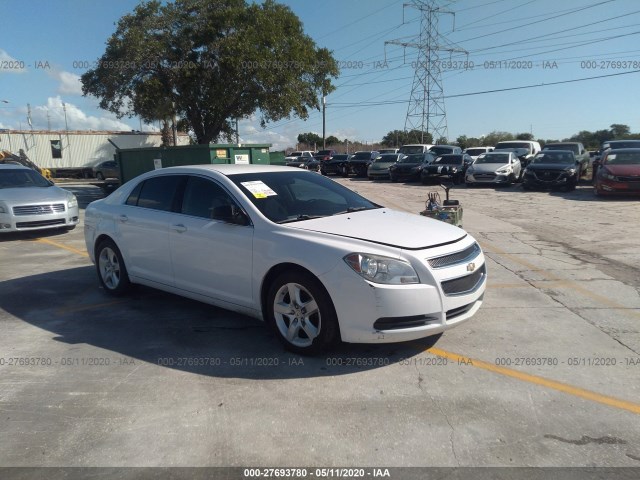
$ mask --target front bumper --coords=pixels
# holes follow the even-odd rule
[[[24,215],[15,215],[10,208],[10,213],[0,213],[0,233],[33,231],[57,228],[67,228],[75,226],[79,223],[79,211],[78,207],[67,208],[65,205],[64,211],[52,213],[44,213]]]
[[[640,195],[640,179],[632,181],[621,181],[597,178],[596,184],[596,188],[599,194],[622,195]]]
[[[339,321],[342,341],[354,343],[389,343],[413,340],[441,333],[470,319],[481,306],[487,278],[484,256],[479,248],[474,256],[454,265],[437,268],[430,268],[427,258],[445,257],[453,252],[451,245],[411,253],[410,260],[423,283],[408,285],[386,285],[374,283],[362,279],[343,262],[320,278],[326,287],[333,301]],[[456,250],[463,250],[475,241],[467,237]],[[473,272],[468,271],[473,263]]]
[[[465,177],[465,182],[468,183],[500,184],[505,184],[510,182],[510,174],[504,173],[505,174],[489,173],[467,173]]]
[[[534,172],[528,172],[523,177],[523,184],[527,186],[545,188],[562,187],[576,183],[578,178],[574,175],[570,175],[563,172],[559,173],[553,174],[548,177],[540,175]]]

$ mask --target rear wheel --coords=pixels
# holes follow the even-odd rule
[[[292,271],[283,273],[277,277],[270,287],[267,298],[267,321],[280,341],[286,349],[299,354],[314,355],[334,345],[339,340],[339,330],[337,318],[333,304],[328,294],[320,282],[309,273]]]
[[[118,248],[112,240],[106,239],[99,244],[96,250],[96,266],[98,275],[100,282],[107,293],[115,296],[119,296],[125,293],[130,287],[130,283],[126,267],[122,256]]]

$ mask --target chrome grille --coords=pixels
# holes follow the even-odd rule
[[[18,216],[39,215],[44,215],[56,213],[61,213],[65,211],[65,206],[62,202],[57,204],[32,205],[24,206],[19,206],[13,207],[13,211],[14,215]]]
[[[459,252],[439,257],[428,259],[429,265],[433,268],[442,268],[462,263],[469,262],[480,254],[480,247],[476,242],[474,244]]]
[[[16,228],[33,228],[50,226],[57,225],[65,225],[65,219],[57,219],[53,220],[48,220],[29,222],[16,222]]]
[[[481,285],[485,277],[486,269],[484,264],[481,268],[469,275],[450,280],[442,281],[441,285],[446,296],[467,294],[473,291]]]

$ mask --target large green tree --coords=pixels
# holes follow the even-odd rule
[[[148,121],[170,118],[175,115],[184,118],[200,144],[232,137],[236,118],[248,118],[257,111],[263,127],[269,122],[292,117],[307,118],[310,110],[320,108],[320,96],[334,90],[330,80],[338,75],[337,63],[329,50],[317,47],[313,40],[304,33],[302,23],[289,7],[267,0],[261,3],[248,3],[244,0],[177,0],[168,3],[153,0],[139,4],[133,12],[119,19],[115,33],[108,39],[106,50],[95,67],[81,76],[83,94],[100,98],[100,107],[121,117],[137,115]]]
[[[431,134],[427,132],[422,132],[419,130],[414,129],[409,131],[399,130],[394,130],[387,133],[382,139],[381,144],[387,147],[399,147],[408,144],[419,144],[424,143],[429,144],[433,144],[433,138]]]

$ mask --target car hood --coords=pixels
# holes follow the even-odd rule
[[[62,202],[66,201],[66,191],[56,186],[52,186],[50,187],[39,187],[17,188],[0,189],[0,197],[4,202],[12,204],[34,204],[52,202]]]
[[[421,163],[397,163],[395,164],[398,170],[408,170],[419,166],[423,164]]]
[[[458,227],[436,220],[413,214],[382,208],[338,215],[288,224],[287,227],[368,241],[374,243],[412,250],[425,249],[456,242],[465,237],[466,233]]]
[[[608,170],[614,175],[619,176],[635,176],[640,175],[640,165],[636,164],[637,165],[617,165],[605,164],[604,167]]]
[[[536,171],[537,170],[556,170],[558,171],[567,170],[571,168],[575,168],[575,164],[554,164],[536,163],[534,164],[530,164],[526,167],[530,170]]]
[[[474,164],[472,165],[474,172],[481,173],[487,173],[491,172],[492,173],[499,169],[499,168],[503,167],[507,165],[506,163],[490,163],[488,164]]]

